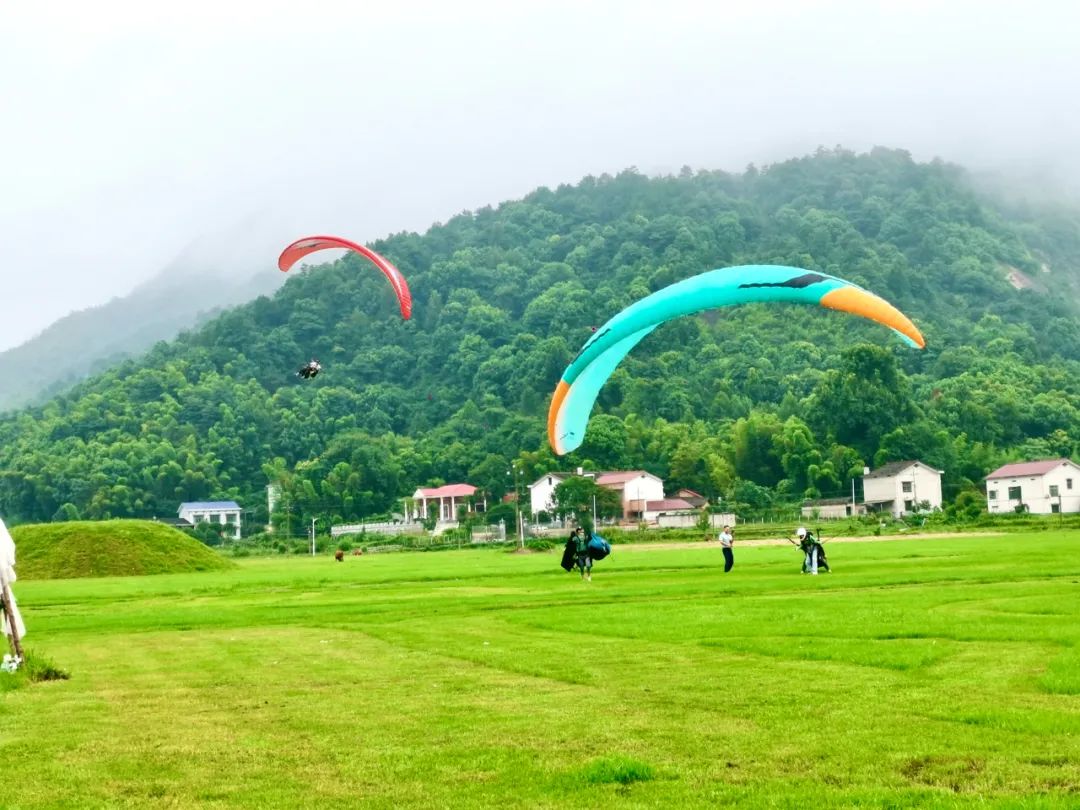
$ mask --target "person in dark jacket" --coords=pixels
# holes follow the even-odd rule
[[[579,527],[575,530],[575,563],[581,574],[581,578],[587,582],[591,582],[591,571],[593,560],[589,553],[588,546],[589,536],[583,528]]]
[[[297,376],[298,376],[304,379],[312,379],[317,376],[322,369],[321,365],[316,359],[312,359],[309,363],[297,371]]]
[[[825,554],[825,550],[817,538],[803,527],[799,527],[796,532],[799,548],[804,552],[804,560],[802,572],[817,575],[819,568],[827,572],[831,572]]]
[[[565,571],[569,572],[575,567],[577,543],[576,528],[571,532],[564,548],[564,551],[560,565]]]

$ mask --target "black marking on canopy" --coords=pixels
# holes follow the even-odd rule
[[[603,331],[595,334],[586,343],[572,362],[576,362],[578,358],[580,358],[588,348],[610,332],[611,328],[608,328]]]
[[[815,273],[807,273],[781,282],[757,282],[740,284],[739,289],[752,288],[756,288],[777,287],[801,289],[826,280],[825,276]]]

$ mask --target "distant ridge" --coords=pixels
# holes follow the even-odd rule
[[[160,340],[171,340],[186,329],[197,328],[223,310],[273,292],[282,282],[281,273],[267,271],[241,281],[225,279],[207,272],[194,274],[168,270],[127,296],[113,299],[103,305],[67,315],[21,346],[0,353],[0,411],[36,404],[47,400],[82,380],[134,356],[142,354]]]
[[[43,402],[78,382],[134,356],[141,355],[159,341],[170,341],[183,331],[196,328],[224,310],[273,292],[286,280],[273,264],[277,254],[269,250],[260,262],[223,251],[219,262],[206,259],[214,254],[213,247],[204,241],[193,243],[154,278],[123,297],[67,315],[30,340],[0,354],[0,412]]]

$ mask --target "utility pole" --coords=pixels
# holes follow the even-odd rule
[[[311,524],[311,555],[314,557],[316,553],[315,535],[316,533],[316,518],[313,516]]]
[[[520,508],[520,469],[517,463],[514,463],[515,493],[515,502],[517,506],[518,514],[518,522],[519,548],[524,548],[524,514]]]
[[[518,462],[512,460],[511,465],[511,470],[507,473],[513,477],[515,510],[519,547],[524,549],[524,535],[523,514],[521,509],[520,498],[521,497],[519,480],[520,472]]]

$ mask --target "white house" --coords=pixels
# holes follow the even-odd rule
[[[437,519],[439,523],[457,523],[458,505],[465,505],[469,508],[469,498],[473,497],[477,491],[476,487],[466,484],[448,484],[437,488],[418,488],[412,497],[412,508],[408,515],[413,521],[422,521],[428,516],[428,503],[437,504]]]
[[[1021,505],[1032,513],[1045,514],[1063,512],[1080,512],[1080,466],[1068,459],[1056,459],[1008,464],[987,475],[986,486],[988,511],[992,513],[1014,512]]]
[[[647,501],[660,501],[664,499],[663,480],[645,471],[614,471],[586,472],[580,469],[575,473],[554,472],[545,474],[529,485],[531,514],[535,517],[541,511],[551,512],[555,510],[554,490],[562,482],[575,475],[592,478],[600,486],[618,492],[623,506],[623,518],[627,520],[644,520]]]
[[[599,486],[616,491],[620,494],[623,507],[623,518],[627,520],[644,520],[647,502],[664,500],[663,479],[639,469],[638,471],[595,472],[595,480]]]
[[[239,540],[241,536],[241,509],[238,504],[233,501],[218,501],[216,502],[189,502],[181,503],[178,510],[178,519],[186,521],[194,526],[201,522],[217,523],[227,528],[222,533],[228,537]]]
[[[549,473],[542,476],[534,482],[528,485],[530,496],[530,513],[533,519],[541,512],[553,513],[555,509],[554,491],[558,484],[570,477],[573,473]]]
[[[901,461],[889,463],[863,476],[864,502],[869,510],[887,511],[897,518],[916,511],[918,504],[928,502],[931,509],[940,509],[942,504],[941,479],[942,471],[936,470],[918,461]]]

